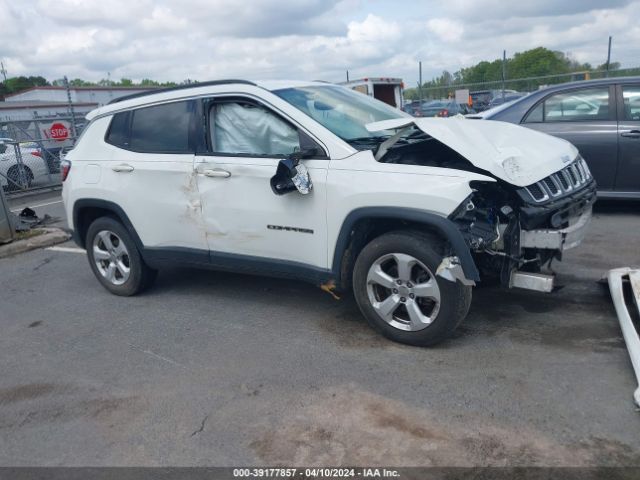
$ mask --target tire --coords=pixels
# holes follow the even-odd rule
[[[34,176],[30,168],[24,165],[19,165],[17,164],[10,167],[7,171],[7,180],[6,191],[15,191],[23,189],[27,189],[31,187],[34,177]]]
[[[87,256],[92,270],[102,285],[113,294],[121,296],[132,296],[145,290],[153,284],[157,275],[157,270],[150,268],[144,261],[136,245],[127,229],[118,221],[110,217],[100,217],[91,223],[87,231],[86,242]]]
[[[386,337],[400,343],[418,346],[429,346],[449,338],[467,314],[471,303],[472,287],[434,275],[444,256],[439,252],[432,236],[421,232],[409,231],[399,231],[385,234],[373,240],[363,248],[356,261],[353,273],[353,287],[355,299],[362,313],[372,327]]]

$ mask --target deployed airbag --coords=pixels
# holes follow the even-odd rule
[[[214,105],[210,113],[211,117],[213,148],[215,152],[234,154],[252,154],[261,156],[286,155],[293,153],[295,149],[299,148],[299,139],[297,130],[289,124],[262,107],[245,103],[229,102]]]

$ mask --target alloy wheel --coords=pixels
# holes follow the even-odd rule
[[[410,255],[399,253],[392,253],[384,255],[376,260],[369,269],[367,277],[367,292],[369,300],[375,312],[386,322],[396,328],[407,331],[417,331],[428,327],[436,318],[440,308],[441,298],[440,291],[434,274],[421,262],[416,258]]]
[[[120,237],[112,231],[102,230],[94,238],[92,248],[93,258],[98,271],[106,280],[114,285],[122,285],[127,281],[131,273],[129,253],[124,243]]]

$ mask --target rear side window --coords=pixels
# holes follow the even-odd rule
[[[118,113],[113,116],[105,141],[118,147],[145,153],[191,153],[195,150],[190,145],[190,133],[195,121],[194,111],[196,104],[194,100],[177,102]]]
[[[529,114],[525,120],[525,123],[549,122],[567,122],[596,121],[609,120],[609,87],[597,87],[570,91],[558,93],[550,96],[536,106]]]
[[[137,109],[132,111],[130,139],[130,148],[136,151],[154,153],[190,153],[194,151],[189,146],[189,133],[195,107],[195,101],[184,101]]]

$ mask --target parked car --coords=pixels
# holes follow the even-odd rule
[[[402,110],[410,115],[414,116],[415,117],[422,117],[421,104],[419,101],[415,101],[411,102],[406,102]]]
[[[488,90],[484,90],[474,91],[470,92],[470,96],[472,100],[472,105],[475,111],[479,112],[487,110],[490,106],[491,102],[496,99],[502,97],[502,89],[490,89]],[[509,95],[518,94],[515,90],[505,89],[505,95]]]
[[[26,143],[19,143],[9,138],[2,138],[0,141],[0,184],[5,190],[9,191],[18,190],[22,188],[28,188],[35,182],[48,178],[48,169],[45,162],[42,157],[42,152],[38,145],[32,142]],[[21,161],[17,160],[20,155]]]
[[[352,289],[361,311],[372,327],[394,341],[415,345],[430,345],[447,338],[466,315],[471,301],[471,287],[483,278],[498,276],[505,287],[518,287],[550,292],[554,277],[539,270],[583,239],[590,217],[596,188],[586,165],[570,143],[516,125],[459,118],[415,118],[370,97],[339,86],[316,82],[251,82],[232,80],[201,83],[121,98],[89,113],[86,132],[62,162],[63,197],[68,223],[79,246],[86,249],[90,266],[100,283],[113,294],[129,296],[152,285],[158,268],[174,263],[245,273],[256,273],[312,282],[331,292]],[[551,197],[539,196],[542,185],[566,177],[572,182]]]
[[[513,123],[568,140],[576,146],[592,171],[598,185],[598,195],[604,198],[640,198],[640,168],[638,164],[640,157],[640,77],[619,77],[605,79],[574,82],[552,86],[530,94],[508,105],[484,112],[476,117]]]
[[[421,107],[421,116],[426,117],[448,117],[460,114],[465,115],[474,111],[466,104],[459,104],[452,100],[432,100],[434,101],[424,102]]]

